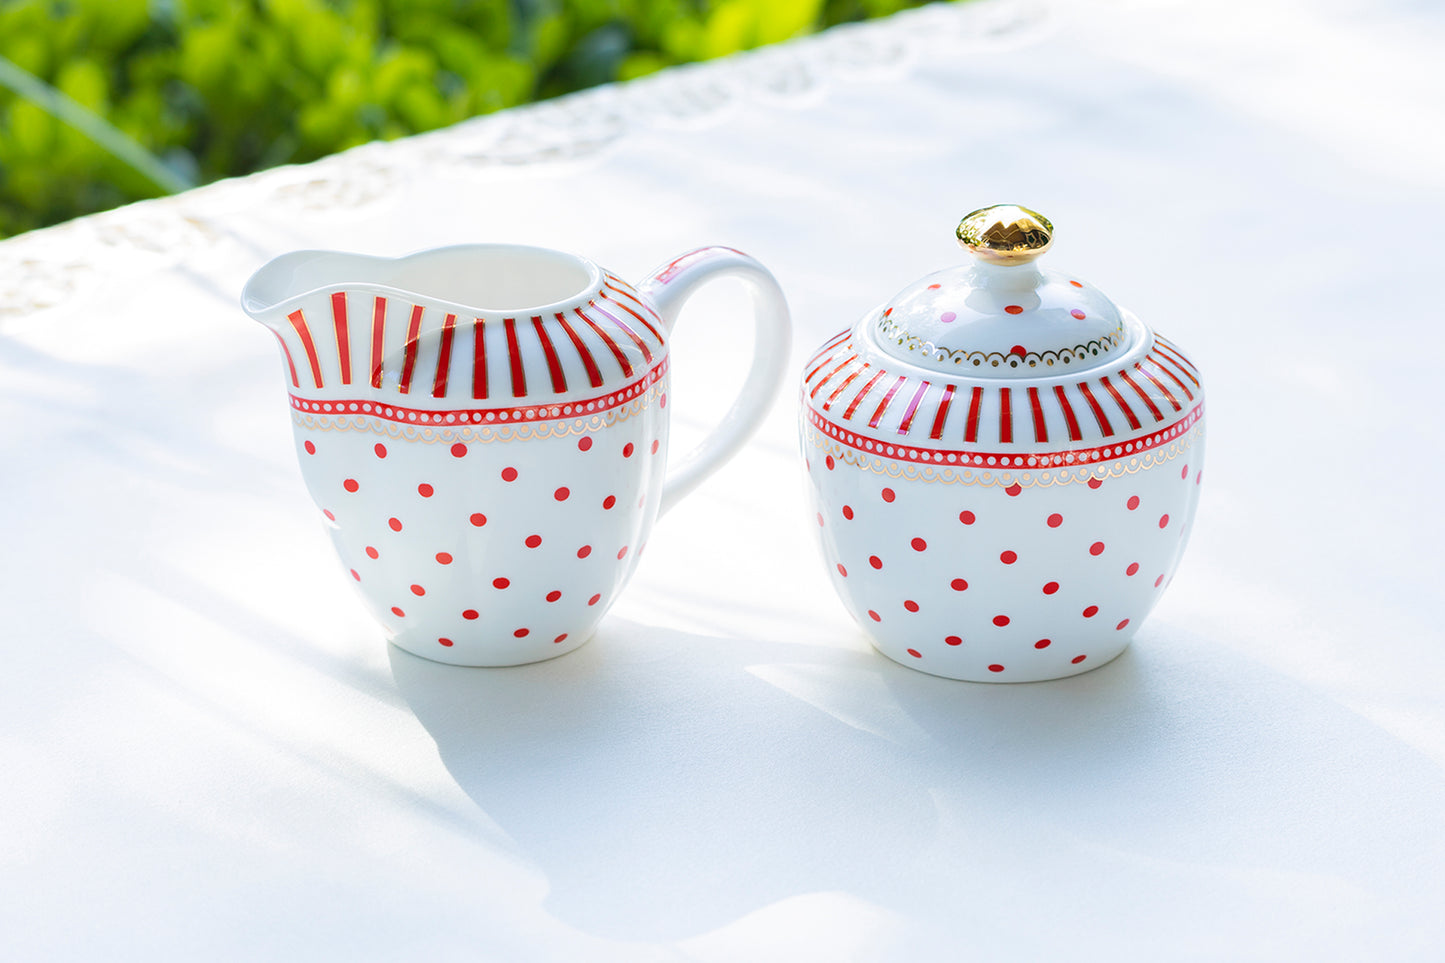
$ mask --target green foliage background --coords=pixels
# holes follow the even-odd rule
[[[370,140],[395,138],[448,125],[464,118],[609,81],[640,76],[672,64],[707,59],[778,41],[840,22],[885,15],[922,0],[0,0],[0,237],[175,189],[284,163],[308,161]]]

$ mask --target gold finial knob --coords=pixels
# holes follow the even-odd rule
[[[1034,211],[1015,205],[996,205],[975,211],[965,216],[959,224],[956,233],[958,243],[980,260],[997,265],[1019,265],[1029,263],[1047,251],[1052,243],[1052,225],[1046,218]]]

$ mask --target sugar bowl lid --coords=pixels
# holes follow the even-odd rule
[[[887,355],[921,368],[968,378],[1023,378],[1061,376],[1105,364],[1127,352],[1135,335],[1119,308],[1099,290],[1074,277],[1040,267],[1034,262],[1052,246],[1053,228],[1048,218],[1017,205],[997,205],[970,213],[957,225],[957,242],[972,255],[969,262],[925,276],[891,298],[873,320],[874,340]]]

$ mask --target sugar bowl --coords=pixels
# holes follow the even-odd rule
[[[1154,332],[1087,282],[1036,263],[1052,244],[1052,224],[1029,209],[1006,204],[973,212],[956,229],[969,262],[923,277],[825,343],[804,366],[800,431],[812,508],[831,580],[843,602],[880,652],[899,663],[935,675],[970,681],[1019,682],[1062,678],[1100,666],[1121,653],[1170,582],[1187,542],[1199,498],[1205,437],[1203,391],[1199,371],[1180,346]]]

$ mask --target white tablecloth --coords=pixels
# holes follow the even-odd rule
[[[1435,295],[1445,249],[1445,11],[1410,0],[1103,2],[1054,7],[997,2],[924,11],[479,121],[82,220],[0,243],[0,598],[6,658],[0,677],[0,955],[7,959],[983,960],[1427,960],[1445,955],[1445,649],[1441,633],[1442,431],[1434,404],[1445,346]],[[241,282],[270,255],[310,246],[395,254],[446,243],[505,240],[578,250],[632,280],[689,246],[728,243],[769,264],[789,293],[797,324],[793,362],[915,277],[960,260],[950,233],[963,212],[1006,200],[1043,210],[1058,229],[1050,263],[1088,278],[1194,353],[1211,391],[1209,457],[1196,533],[1173,587],[1122,658],[1074,680],[1014,687],[957,683],[909,671],[873,653],[828,586],[803,504],[792,387],[752,445],[659,524],[635,579],[590,645],[556,661],[509,670],[452,669],[389,648],[354,598],[299,479],[275,340],[236,307]],[[741,295],[720,284],[685,313],[674,346],[674,451],[699,438],[741,379],[748,332],[728,324]]]

